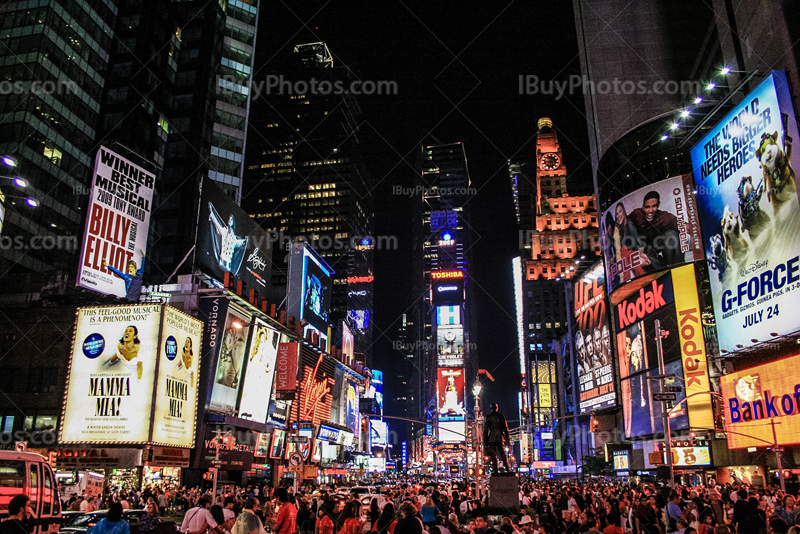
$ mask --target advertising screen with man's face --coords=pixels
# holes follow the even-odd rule
[[[616,288],[640,276],[661,271],[688,262],[704,259],[703,247],[693,192],[694,188],[692,174],[687,174],[670,178],[638,190],[623,197],[606,210],[600,221],[601,247],[607,269],[606,278],[609,293],[613,292]]]

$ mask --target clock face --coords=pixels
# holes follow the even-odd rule
[[[450,332],[446,332],[444,337],[448,342],[452,342],[454,341],[456,336],[455,333],[456,332],[448,331]]]
[[[546,170],[553,170],[559,167],[560,163],[560,160],[557,154],[553,153],[544,154],[541,158],[541,163],[542,167]]]

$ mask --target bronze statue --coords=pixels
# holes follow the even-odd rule
[[[498,473],[498,460],[502,461],[506,472],[512,472],[506,455],[504,447],[504,439],[510,444],[510,436],[506,420],[504,416],[498,412],[498,406],[495,402],[490,405],[491,412],[485,416],[483,435],[486,454],[490,455],[494,473]]]

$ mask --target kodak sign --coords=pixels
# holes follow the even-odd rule
[[[664,293],[665,285],[662,281],[664,277],[660,279],[653,280],[649,288],[641,288],[638,293],[617,305],[617,330],[621,330],[643,319],[655,311],[667,305],[669,297],[665,298]]]
[[[714,421],[711,395],[703,394],[692,397],[692,394],[710,392],[710,386],[699,303],[697,295],[697,284],[694,272],[694,266],[691,264],[672,270],[672,280],[679,332],[684,379],[689,421],[691,428],[714,428]]]

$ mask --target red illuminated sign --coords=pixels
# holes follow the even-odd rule
[[[311,373],[306,367],[306,373],[301,384],[301,393],[302,399],[299,416],[301,420],[319,421],[316,415],[317,410],[324,400],[326,395],[330,393],[331,389],[326,376],[320,381],[314,380],[324,355],[320,354],[316,365]]]
[[[435,280],[442,279],[464,279],[464,271],[436,271],[431,273],[431,278]]]
[[[648,315],[654,311],[667,304],[663,296],[664,284],[658,284],[656,280],[653,280],[649,292],[641,288],[636,299],[630,298],[617,306],[618,318],[618,330],[625,328]]]
[[[347,278],[347,282],[350,283],[371,283],[374,281],[374,277],[371,275],[367,276],[352,276]]]
[[[276,361],[276,397],[283,400],[289,400],[293,399],[293,395],[296,388],[297,378],[297,361],[299,346],[295,341],[294,343],[280,343],[278,349]]]

